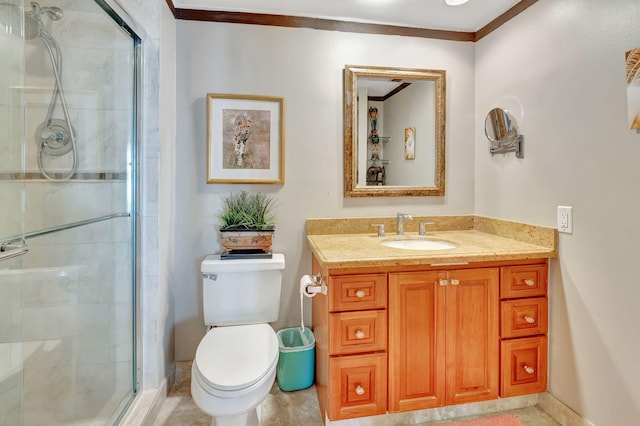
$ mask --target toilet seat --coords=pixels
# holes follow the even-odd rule
[[[276,367],[278,359],[279,351],[276,333],[269,324],[253,324],[237,326],[217,327],[210,330],[201,341],[197,349],[194,364],[194,378],[209,394],[224,397],[236,397],[251,391],[255,387],[261,385],[264,379],[268,378]]]

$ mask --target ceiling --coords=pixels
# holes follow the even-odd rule
[[[173,0],[174,8],[181,9],[268,14],[317,18],[356,22],[382,24],[407,27],[468,32],[475,32],[483,27],[518,3],[520,0],[470,0],[465,4],[455,7],[446,5],[444,0]]]

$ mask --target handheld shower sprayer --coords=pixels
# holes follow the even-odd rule
[[[63,18],[63,11],[58,7],[53,6],[49,7],[42,7],[36,2],[31,2],[31,8],[32,8],[31,12],[26,13],[30,13],[33,18],[37,20],[41,23],[41,15],[46,14],[49,19],[53,21],[57,21]]]

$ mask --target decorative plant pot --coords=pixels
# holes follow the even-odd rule
[[[246,230],[230,230],[228,231],[220,231],[220,243],[224,249],[224,253],[239,252],[260,252],[269,253],[271,249],[274,232],[273,230],[262,231]]]

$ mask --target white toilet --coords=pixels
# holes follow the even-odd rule
[[[201,266],[203,278],[203,307],[205,324],[212,327],[199,344],[192,367],[191,386],[192,397],[199,408],[213,417],[212,425],[223,426],[247,426],[259,425],[259,406],[269,393],[275,380],[279,349],[275,331],[268,323],[278,320],[282,273],[285,263],[283,254],[273,254],[272,259],[245,259],[221,260],[219,255],[207,255]]]

